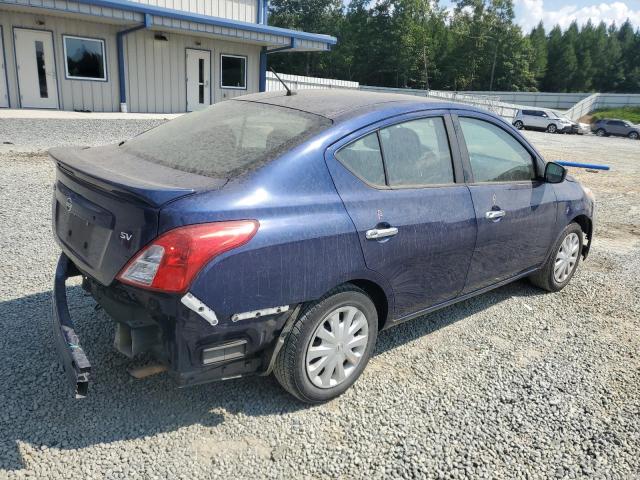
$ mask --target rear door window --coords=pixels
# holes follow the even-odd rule
[[[446,130],[442,116],[409,121],[379,130],[387,176],[388,186],[395,187],[425,186],[454,183],[452,159]]]
[[[385,186],[385,176],[381,151],[378,139],[377,133],[373,132],[348,145],[337,152],[335,156],[343,165],[355,175],[371,185],[378,186]]]
[[[232,178],[259,167],[305,141],[313,135],[329,127],[332,121],[321,116],[279,106],[244,101],[228,100],[201,111],[187,114],[148,131],[124,143],[122,149],[143,159],[179,170],[219,178]]]
[[[472,171],[475,182],[492,182],[529,181],[536,178],[535,169],[532,156],[523,145],[508,133],[499,127],[487,121],[465,117],[458,117],[467,148]]]

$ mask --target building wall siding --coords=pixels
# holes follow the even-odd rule
[[[205,50],[211,51],[211,95],[213,103],[245,94],[257,92],[259,88],[259,59],[260,47],[248,44],[236,43],[201,37],[193,37],[167,32],[163,33],[169,41],[159,41],[154,39],[155,31],[140,30],[125,37],[125,53],[128,65],[127,78],[129,112],[175,113],[186,111],[186,48]],[[247,59],[247,90],[220,89],[220,54],[246,55]]]
[[[115,38],[117,26],[55,16],[46,16],[0,10],[0,22],[2,29],[5,51],[10,103],[11,107],[16,108],[20,105],[18,95],[18,88],[14,46],[13,27],[49,31],[53,32],[53,41],[56,75],[58,86],[60,108],[64,110],[119,111],[118,81],[117,74],[117,56]],[[108,81],[104,82],[97,81],[69,80],[65,78],[64,52],[62,34],[83,36],[105,40]],[[37,25],[36,20],[44,21],[45,25]]]
[[[130,0],[138,3],[176,10],[186,11],[203,15],[212,16],[254,23],[257,23],[257,14],[258,0]]]
[[[211,93],[212,103],[248,93],[258,92],[259,86],[259,46],[168,32],[163,33],[169,41],[155,40],[156,31],[140,30],[125,36],[125,52],[127,95],[129,112],[177,113],[186,111],[186,48],[211,50]],[[19,108],[17,78],[13,39],[13,27],[18,27],[52,31],[53,35],[60,110],[120,111],[116,38],[116,33],[126,27],[122,25],[103,24],[70,18],[15,12],[0,9],[0,14],[6,59],[10,107]],[[105,39],[108,82],[66,80],[62,35],[66,34]],[[220,89],[220,56],[224,53],[247,56],[247,90]],[[37,25],[36,20],[44,21],[46,25]]]

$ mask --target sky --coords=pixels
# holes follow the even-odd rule
[[[590,19],[595,25],[602,20],[609,24],[614,21],[618,26],[628,18],[636,28],[640,28],[640,0],[615,1],[569,0],[515,0],[516,10],[516,22],[522,26],[525,32],[533,28],[541,19],[547,28],[551,28],[558,23],[564,30],[573,20],[577,20],[578,24],[582,25]]]
[[[628,18],[636,28],[640,28],[640,0],[540,0],[514,0],[516,17],[516,21],[527,33],[542,20],[548,30],[559,24],[565,30],[575,19],[580,26],[590,20],[597,25],[601,20],[608,24],[615,22],[618,26]],[[456,0],[440,0],[440,5],[449,8]],[[350,0],[343,0],[344,4],[348,4]]]

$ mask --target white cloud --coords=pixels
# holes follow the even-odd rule
[[[629,19],[636,28],[640,26],[640,10],[634,10],[624,3],[617,1],[584,6],[570,5],[564,6],[555,10],[545,8],[544,0],[516,0],[518,10],[516,20],[526,33],[542,20],[546,28],[549,29],[556,25],[560,25],[564,30],[575,20],[580,25],[584,24],[590,19],[595,24],[604,21],[607,25],[614,22],[618,25]]]

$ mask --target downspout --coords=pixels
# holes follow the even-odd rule
[[[260,24],[264,24],[264,9],[265,1],[267,0],[257,0],[257,23]]]
[[[268,55],[267,47],[262,47],[260,52],[259,65],[259,92],[266,92],[266,82],[267,60],[267,53]],[[267,23],[268,0],[258,0],[258,23],[266,25]]]
[[[144,14],[144,23],[140,25],[116,33],[118,64],[119,86],[120,107],[120,111],[124,113],[128,113],[126,88],[125,67],[124,42],[124,36],[135,31],[149,28],[152,24],[152,18],[150,14]]]
[[[292,37],[290,46],[279,47],[272,49],[267,49],[267,47],[262,47],[260,54],[260,61],[259,84],[259,92],[265,92],[266,90],[267,57],[269,54],[279,52],[296,48],[296,39]]]
[[[267,58],[268,52],[267,47],[263,46],[260,52],[259,66],[260,70],[259,75],[259,92],[266,92],[266,80],[267,62]]]

